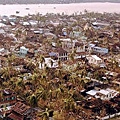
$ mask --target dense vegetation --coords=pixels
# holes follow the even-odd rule
[[[51,67],[46,66],[42,69],[37,68],[40,62],[42,66],[45,62],[45,58],[43,54],[38,54],[33,58],[21,58],[12,53],[6,57],[6,63],[0,71],[0,89],[10,88],[16,92],[18,98],[28,105],[34,108],[39,108],[40,112],[38,112],[36,116],[43,120],[48,120],[48,118],[52,116],[56,120],[82,120],[80,119],[89,120],[93,120],[97,119],[96,116],[100,114],[101,117],[106,116],[104,115],[112,114],[113,107],[111,106],[109,101],[102,102],[101,99],[97,102],[101,104],[96,104],[97,108],[98,109],[94,108],[93,111],[85,108],[87,105],[87,99],[80,94],[80,91],[85,89],[87,84],[92,81],[86,79],[88,73],[91,73],[90,77],[98,80],[110,85],[112,85],[111,81],[117,79],[117,77],[106,80],[101,79],[107,71],[110,71],[120,73],[120,69],[117,62],[115,58],[119,55],[119,51],[114,51],[117,47],[110,47],[109,43],[119,44],[120,35],[119,32],[116,32],[114,26],[108,26],[103,29],[107,31],[110,29],[114,33],[111,40],[109,36],[103,37],[103,39],[99,37],[99,30],[91,28],[92,29],[83,30],[84,26],[86,22],[83,18],[89,18],[88,22],[94,17],[99,20],[104,18],[104,21],[110,21],[111,19],[114,21],[119,18],[119,14],[112,14],[106,13],[102,14],[98,13],[92,13],[94,12],[88,13],[86,10],[84,15],[73,15],[69,16],[56,14],[58,15],[47,14],[47,17],[39,15],[39,14],[31,16],[31,19],[27,16],[18,19],[19,22],[22,18],[25,21],[29,21],[29,19],[36,20],[38,21],[38,26],[42,25],[39,23],[47,23],[47,21],[57,17],[62,18],[66,18],[66,19],[67,23],[71,18],[75,18],[73,19],[77,20],[68,26],[68,22],[65,26],[68,30],[68,32],[72,30],[76,26],[80,27],[75,29],[78,31],[81,26],[82,31],[88,38],[87,42],[91,41],[93,42],[97,39],[100,45],[106,48],[109,46],[109,52],[108,57],[112,57],[107,60],[105,68],[100,68],[89,64],[85,59],[81,59],[79,63],[72,69],[66,69],[62,66],[62,62],[59,61],[57,68],[51,68],[53,64],[51,61]],[[18,40],[18,45],[21,41],[20,45],[30,45],[30,40],[27,39],[26,34],[22,34],[21,29],[15,30],[15,35]],[[37,35],[33,37],[39,38],[37,42],[42,43],[42,47],[45,46],[43,51],[47,51],[47,47],[51,48],[51,43],[42,35],[37,36]],[[51,30],[55,35],[60,36],[64,25],[60,25],[51,29]],[[68,63],[70,62],[74,65],[75,60],[74,58],[74,54],[70,54]],[[60,45],[59,39],[52,39],[56,41],[58,48]],[[112,86],[117,90],[120,91],[120,87],[116,87]],[[17,69],[15,68],[22,65],[22,69]],[[4,38],[4,44],[8,41]],[[113,39],[119,42],[114,43]],[[50,25],[44,26],[49,28]],[[13,44],[9,39],[9,43]],[[45,39],[48,43],[48,44],[44,41]],[[118,55],[114,55],[115,52]],[[30,31],[26,30],[28,33]],[[108,109],[112,109],[111,111]]]

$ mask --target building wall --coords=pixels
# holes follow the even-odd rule
[[[63,61],[68,60],[68,53],[58,53],[58,60]]]
[[[28,50],[28,49],[22,46],[21,48],[20,46],[20,53],[23,54],[27,54]]]
[[[85,52],[85,46],[83,45],[84,46],[76,47],[76,52]]]
[[[106,54],[108,53],[108,49],[106,48],[97,47],[93,47],[92,49],[94,53],[95,52]]]
[[[50,68],[54,68],[58,67],[58,61],[56,61],[50,58],[45,58],[45,63],[41,64],[42,63],[39,63],[39,67],[40,69],[45,68],[45,64],[46,65]],[[51,59],[53,61],[53,65],[51,67]],[[41,66],[42,66],[42,67],[41,68]]]
[[[96,60],[96,59],[92,57],[88,57],[86,58],[90,61],[88,62],[92,64],[97,64],[97,65],[102,63],[102,60]]]
[[[73,45],[73,43],[71,42],[62,42],[62,48],[66,50],[71,49],[72,49]]]
[[[0,108],[4,108],[2,107],[13,105],[16,101],[17,98],[16,95],[7,95],[9,96],[4,96],[1,98],[0,99]]]

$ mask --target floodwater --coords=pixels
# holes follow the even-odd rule
[[[40,14],[44,14],[45,15],[47,13],[60,13],[60,14],[64,12],[64,13],[69,15],[73,13],[77,13],[84,12],[85,8],[87,11],[100,12],[107,12],[112,13],[117,12],[115,13],[120,13],[120,3],[73,3],[71,4],[21,4],[23,5],[18,4],[8,5],[9,4],[4,5],[0,5],[0,15],[8,15],[6,16],[13,15],[24,16],[30,14],[35,14],[39,12]],[[17,13],[15,12],[18,11]]]

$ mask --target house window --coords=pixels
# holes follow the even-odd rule
[[[10,98],[6,98],[6,100],[10,100]]]
[[[61,53],[59,53],[59,56],[61,56]]]
[[[12,100],[16,99],[14,98],[16,97],[12,97]]]

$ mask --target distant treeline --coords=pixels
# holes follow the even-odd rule
[[[0,4],[56,4],[54,3],[58,4],[73,3],[89,2],[109,2],[120,3],[120,0],[0,0]]]

